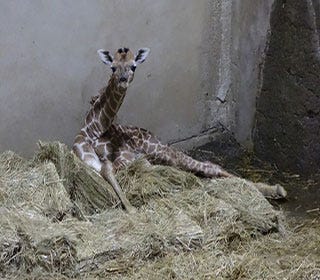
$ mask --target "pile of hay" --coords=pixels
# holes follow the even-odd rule
[[[11,152],[0,154],[0,277],[26,279],[56,279],[104,277],[112,279],[302,279],[320,275],[319,248],[314,244],[320,244],[320,238],[315,229],[302,235],[285,232],[281,213],[275,210],[252,184],[242,179],[201,180],[193,175],[170,167],[159,166],[147,167],[138,161],[127,169],[118,173],[117,177],[127,196],[137,210],[135,214],[128,214],[121,209],[112,188],[98,175],[82,163],[62,143],[39,144],[40,150],[32,160],[26,160]],[[307,235],[308,240],[307,247],[302,246]]]

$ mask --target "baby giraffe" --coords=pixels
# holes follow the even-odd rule
[[[144,129],[131,126],[125,126],[113,123],[114,119],[125,97],[128,86],[133,80],[135,71],[138,65],[144,62],[149,53],[149,48],[140,48],[135,56],[129,48],[119,48],[113,56],[107,51],[100,49],[98,53],[102,61],[107,65],[111,67],[112,74],[106,87],[101,90],[99,95],[92,100],[92,105],[85,119],[85,124],[78,135],[75,138],[73,150],[78,157],[97,172],[110,183],[125,209],[130,212],[133,208],[122,191],[114,175],[115,171],[128,165],[141,156],[145,156],[146,160],[152,163],[159,163],[169,165],[207,177],[228,177],[233,176],[218,165],[208,162],[200,162],[190,157],[182,152],[162,143],[151,133]]]

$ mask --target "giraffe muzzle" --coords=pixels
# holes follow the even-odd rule
[[[126,89],[129,85],[129,83],[127,79],[125,78],[120,78],[119,81],[119,87]]]

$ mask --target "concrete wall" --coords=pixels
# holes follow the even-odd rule
[[[137,125],[151,130],[166,142],[173,142],[208,131],[220,123],[234,131],[243,143],[250,137],[255,94],[259,72],[258,66],[264,49],[270,6],[273,1],[238,0],[164,0],[160,1],[148,0],[91,0],[68,1],[14,0],[1,1],[0,16],[0,151],[12,149],[28,155],[32,153],[37,140],[59,140],[71,145],[74,136],[82,124],[90,97],[103,87],[110,72],[97,58],[96,49],[103,48],[114,50],[125,45],[135,50],[142,46],[151,48],[150,56],[138,70],[119,115],[119,122]]]
[[[276,0],[271,22],[272,30],[263,77],[263,84],[257,107],[257,120],[254,141],[256,153],[262,158],[271,162],[281,170],[285,169],[306,175],[318,172],[320,167],[320,144],[319,140],[320,130],[320,46],[319,42],[320,20],[320,0],[308,0],[292,1]]]
[[[254,125],[256,106],[256,101],[257,95],[260,90],[261,86],[262,73],[264,65],[265,54],[267,47],[268,34],[270,31],[270,18],[273,6],[273,0],[265,0],[261,1],[253,0],[243,0],[241,1],[233,1],[232,22],[231,30],[232,34],[231,55],[231,81],[232,79],[231,91],[233,95],[233,103],[231,112],[235,114],[230,119],[232,120],[231,129],[235,134],[237,140],[248,148],[252,148],[252,129]]]
[[[274,0],[257,1],[253,0],[223,0],[210,2],[210,32],[206,34],[206,41],[211,45],[210,52],[203,57],[203,63],[202,75],[210,77],[207,94],[203,104],[203,109],[205,113],[204,121],[204,128],[199,135],[191,139],[187,138],[186,141],[181,141],[180,147],[188,149],[211,142],[224,141],[225,135],[220,128],[222,126],[234,135],[237,141],[247,148],[252,149],[252,129],[254,125],[257,95],[261,87],[261,81],[265,55],[270,27],[270,18],[273,6]]]

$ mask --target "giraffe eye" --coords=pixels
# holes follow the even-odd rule
[[[134,72],[136,68],[136,66],[134,65],[132,65],[131,68],[132,71]]]
[[[116,67],[111,67],[111,69],[114,73],[116,71]]]

